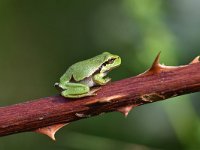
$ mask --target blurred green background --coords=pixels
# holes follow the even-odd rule
[[[86,59],[106,51],[120,55],[123,62],[120,68],[112,71],[110,75],[114,80],[118,80],[136,75],[146,70],[150,65],[158,52],[162,50],[161,62],[170,65],[180,65],[189,63],[195,56],[199,55],[200,44],[199,40],[200,36],[200,8],[200,1],[196,0],[103,0],[80,0],[42,1],[36,0],[32,1],[18,0],[0,0],[0,66],[1,70],[0,77],[0,106],[4,106],[22,102],[29,100],[52,95],[58,93],[53,85],[70,65],[80,60]],[[175,98],[161,102],[150,104],[135,108],[126,119],[119,113],[115,112],[87,119],[74,122],[61,130],[56,134],[57,142],[53,142],[45,136],[33,133],[25,133],[17,134],[0,138],[0,150],[24,149],[34,150],[38,149],[59,150],[128,150],[138,149],[140,150],[161,149],[184,149],[191,150],[200,148],[200,110],[199,93],[196,93]]]

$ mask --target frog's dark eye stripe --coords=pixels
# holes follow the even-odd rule
[[[107,61],[108,64],[112,64],[115,60],[114,58],[111,59]]]
[[[115,60],[115,58],[111,58],[113,59],[110,59],[101,65],[99,69],[101,70],[103,66],[106,66],[106,64],[112,64]]]

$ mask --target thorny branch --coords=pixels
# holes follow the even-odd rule
[[[181,95],[200,91],[200,64],[199,57],[196,57],[189,65],[173,67],[175,66],[166,66],[159,64],[159,54],[156,58],[151,68],[142,74],[105,85],[97,92],[97,96],[88,97],[80,99],[69,99],[59,96],[53,96],[10,106],[0,107],[0,136],[10,135],[11,134],[29,131],[33,131],[48,135],[51,139],[55,140],[54,134],[62,127],[67,124],[74,121],[85,118],[98,115],[107,112],[117,111],[123,113],[126,117],[131,109],[137,106],[162,100]]]

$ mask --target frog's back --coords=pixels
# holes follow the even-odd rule
[[[60,80],[63,81],[69,81],[73,78],[76,81],[80,81],[88,77],[89,77],[97,71],[101,66],[104,61],[105,58],[103,57],[99,57],[99,54],[98,56],[82,61],[76,63],[69,67],[67,71],[65,73],[61,78]]]

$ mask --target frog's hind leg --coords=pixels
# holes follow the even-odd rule
[[[95,91],[93,90],[90,91],[90,90],[89,86],[83,84],[75,83],[66,83],[65,86],[66,90],[62,91],[61,94],[62,96],[70,98],[80,98],[88,96],[93,96],[97,94],[95,94],[96,90]]]
[[[89,93],[81,94],[73,94],[69,93],[66,89],[65,91],[61,92],[61,95],[68,98],[81,98],[91,96],[95,96],[96,94],[91,91],[87,92]]]

